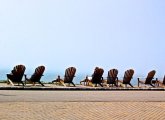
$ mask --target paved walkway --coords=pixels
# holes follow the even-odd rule
[[[33,91],[13,90],[1,90],[0,93],[0,102],[165,102],[165,91],[43,91]]]
[[[106,120],[149,120],[153,119],[160,120],[165,120],[165,91],[27,91],[19,90],[21,91],[4,90],[0,90],[0,120],[101,120],[99,119]]]
[[[153,102],[7,102],[3,103],[0,103],[0,119],[3,120],[164,120],[165,118],[165,103]]]

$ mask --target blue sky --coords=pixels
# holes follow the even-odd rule
[[[85,75],[93,72],[94,67],[97,66],[104,68],[106,77],[108,69],[117,68],[120,76],[123,76],[125,69],[134,68],[136,76],[145,76],[147,72],[153,69],[157,71],[157,76],[162,77],[165,73],[165,52],[164,48],[165,44],[165,0],[0,0],[0,49],[1,53],[0,66],[0,70],[13,68],[17,64],[24,64],[27,70],[34,70],[34,68],[41,64],[46,66],[46,71],[56,74],[63,72],[68,66],[75,66],[77,69],[77,74],[83,74]]]

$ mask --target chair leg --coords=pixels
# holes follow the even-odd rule
[[[133,86],[130,82],[129,84],[133,89]]]
[[[154,85],[150,83],[151,86],[154,87],[156,87]]]
[[[21,82],[23,86],[25,86],[22,80]]]
[[[72,81],[73,86],[76,87],[74,83]]]
[[[26,80],[25,78],[24,85],[26,85]]]
[[[96,82],[95,87],[97,87],[97,83]]]
[[[14,86],[14,83],[9,79],[8,78],[9,83],[13,86]]]
[[[100,83],[98,84],[102,87],[104,86]]]
[[[117,77],[116,84],[118,88],[118,79]]]
[[[118,87],[118,84],[115,83],[114,85],[117,87]]]
[[[39,83],[43,86],[44,86],[43,82],[42,84],[40,80]]]
[[[60,82],[63,86],[67,87],[66,86],[63,80],[60,80]]]
[[[139,77],[138,80],[138,88],[140,84],[139,83]]]

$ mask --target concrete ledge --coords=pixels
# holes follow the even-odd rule
[[[61,86],[57,87],[41,87],[37,86],[33,87],[28,87],[24,86],[26,87],[20,86],[4,86],[6,87],[1,86],[0,89],[1,90],[61,90],[66,91],[64,90],[69,91],[165,91],[165,88],[120,88],[122,87],[117,88],[101,87],[62,87],[64,86],[60,87]]]
[[[94,87],[86,86],[78,84],[77,83],[76,87],[70,86],[71,87],[66,87],[53,84],[43,84],[46,86],[42,86],[38,84],[35,85],[37,86],[33,86],[30,84],[25,85],[27,86],[17,86],[19,85],[12,86],[5,83],[0,83],[0,90],[57,90],[66,91],[64,90],[69,91],[165,91],[165,87],[155,87],[155,88],[148,86],[143,86],[139,88],[140,87],[134,86],[134,88],[130,87],[124,88],[126,87],[106,87],[108,86],[100,87],[101,86],[97,87]]]

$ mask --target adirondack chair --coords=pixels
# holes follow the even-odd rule
[[[128,69],[130,70],[126,70],[124,75],[123,80],[117,80],[121,83],[126,85],[124,86],[127,87],[127,84],[131,86],[132,87],[134,86],[131,84],[131,80],[133,76],[134,72],[134,70],[132,69]]]
[[[118,86],[118,79],[117,74],[118,76],[118,70],[116,69],[112,69],[108,71],[107,81],[107,85],[111,86],[110,85],[111,83],[113,87],[114,84],[117,88]]]
[[[155,87],[152,83],[152,81],[156,72],[157,71],[153,70],[151,71],[150,71],[145,79],[146,80],[140,80],[142,79],[138,78],[138,87],[140,86],[140,82],[142,84],[148,85],[152,85],[150,86]]]
[[[156,78],[156,80],[152,80],[152,84],[155,84],[155,86],[160,87],[158,86],[164,87],[165,85],[165,74],[163,80]]]
[[[67,85],[65,83],[69,84],[69,87],[71,83],[75,88],[75,85],[73,81],[74,77],[75,77],[76,69],[75,67],[70,67],[66,69],[65,72],[64,79],[61,79],[61,77],[59,75],[57,79],[52,81],[52,83],[59,83],[65,86]]]
[[[38,66],[35,70],[35,71],[31,76],[30,78],[27,78],[27,75],[25,75],[25,81],[28,82],[33,83],[34,86],[36,82],[37,82],[43,86],[44,86],[43,82],[42,84],[40,80],[43,75],[43,74],[45,70],[45,66]]]
[[[10,74],[7,74],[7,79],[10,84],[14,85],[14,83],[18,83],[18,86],[20,82],[24,87],[24,84],[22,80],[25,70],[26,69],[24,65],[16,65],[13,69]]]
[[[102,74],[103,76],[104,70],[102,68],[96,67],[92,76],[92,78],[89,82],[89,85],[91,83],[93,87],[94,85],[92,84],[96,84],[95,85],[96,88],[98,83],[101,87],[103,87],[102,83],[103,79]]]

